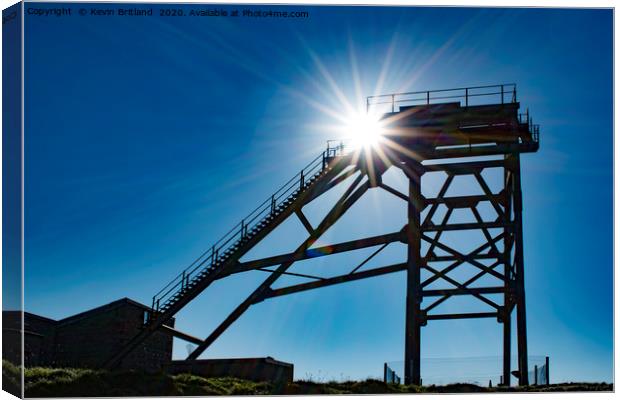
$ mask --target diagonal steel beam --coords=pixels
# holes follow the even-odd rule
[[[463,283],[463,286],[467,287],[470,290],[477,288],[470,288],[468,287],[484,275],[488,274],[484,271],[481,271]],[[448,299],[452,294],[447,294],[442,297],[431,304],[425,308],[426,313],[439,305]],[[492,269],[496,268],[499,265],[501,265],[501,261],[498,260],[493,264],[489,267]],[[507,288],[503,288],[504,292]]]
[[[403,231],[402,231],[372,237],[350,241],[308,249],[301,254],[291,253],[283,254],[256,260],[238,263],[231,273],[237,273],[274,265],[280,264],[290,260],[299,261],[313,258],[326,256],[339,253],[387,244],[404,240],[404,235]]]
[[[256,300],[255,303],[261,302],[266,299],[290,294],[313,289],[339,284],[382,275],[402,271],[406,269],[406,263],[402,263],[378,268],[374,268],[370,270],[342,275],[325,279],[320,281],[304,283],[266,291],[264,295]]]
[[[437,199],[443,199],[452,182],[454,178],[454,175],[450,174],[446,179],[443,184],[436,198]],[[431,207],[426,217],[422,223],[422,227],[429,225],[433,216],[434,216],[440,203],[436,202],[431,204]]]
[[[425,257],[428,257],[434,254],[434,250],[436,246],[436,243],[439,243],[443,230],[437,230],[435,236],[433,239],[433,243],[431,243],[428,249]],[[446,212],[446,213],[439,226],[440,227],[446,226],[448,221],[451,216],[453,209],[449,208]]]
[[[427,279],[422,283],[422,287],[428,286],[428,285],[459,266],[460,265],[465,262],[469,262],[472,258],[471,256],[475,255],[488,247],[490,247],[490,243],[487,242],[472,251],[464,256],[459,253],[457,260],[449,266],[442,270],[441,270],[439,275],[435,275]],[[498,241],[504,237],[503,233],[494,238],[494,241]],[[428,238],[423,235],[422,236],[423,239]],[[498,279],[504,279],[502,276]]]
[[[386,243],[376,250],[365,259],[350,272],[349,274],[353,274],[357,271],[368,262],[389,245],[389,243]]]
[[[189,360],[195,360],[234,322],[259,298],[270,288],[270,286],[296,261],[290,260],[281,265],[220,324],[187,358]],[[369,181],[366,181],[363,185],[356,189],[362,178],[361,174],[349,187],[337,203],[330,211],[315,230],[298,248],[295,252],[295,254],[301,255],[351,207],[369,188]]]
[[[474,176],[477,181],[495,210],[498,214],[498,218],[502,218],[504,214],[504,210],[500,207],[498,203],[493,200],[497,197],[493,193],[480,173],[475,173]]]
[[[301,208],[300,208],[295,211],[295,213],[302,224],[307,231],[308,233],[312,233],[313,229],[314,229],[311,224],[302,211]]]
[[[463,260],[476,267],[483,270],[499,279],[503,280],[505,278],[503,276],[495,271],[491,270],[490,268],[474,259],[469,257],[470,253],[466,255],[461,253],[450,247],[437,241],[434,241],[426,235],[422,235],[422,238],[426,241],[430,243],[436,243],[439,248],[458,257],[462,257]],[[490,242],[485,243],[484,247],[480,247],[477,249],[489,247],[494,243],[501,239],[505,235],[502,233],[495,238]]]
[[[178,312],[201,293],[216,280],[229,275],[232,268],[234,268],[237,261],[242,255],[238,255],[236,259],[232,259],[228,262],[221,266],[219,270],[211,274],[190,291],[186,292],[184,296],[165,312],[156,314],[155,319],[151,322],[135,336],[131,339],[117,352],[113,354],[102,364],[102,368],[110,369],[117,366],[130,352],[142,343]],[[249,251],[254,246],[294,212],[295,207],[301,207],[327,191],[337,185],[332,183],[341,172],[350,166],[350,157],[342,157],[342,158],[330,164],[330,167],[323,178],[307,191],[303,192],[297,200],[297,205],[279,215],[276,219],[271,222],[271,228],[269,226],[244,245],[245,252]],[[362,178],[361,174],[355,184],[357,186]]]
[[[163,332],[171,335],[178,338],[189,342],[194,344],[198,344],[203,343],[201,339],[188,334],[184,332],[179,331],[167,325],[160,325],[159,330]]]
[[[334,187],[338,185],[347,179],[351,176],[359,172],[359,168],[355,167],[343,173],[341,172],[349,166],[344,162],[339,165],[339,169],[333,178],[324,184],[321,188],[316,190],[309,194],[307,198],[306,203],[307,204],[311,202]]]
[[[446,275],[445,274],[442,278],[453,285],[457,288],[468,292],[475,297],[494,308],[499,309],[500,307],[498,304],[479,294],[454,279],[453,279]],[[439,274],[439,271],[425,264],[424,268],[435,274]],[[426,310],[428,311],[428,307]]]
[[[475,206],[474,206],[470,208],[470,209],[476,220],[480,225],[484,222],[480,214]],[[481,229],[487,241],[490,242],[492,241],[492,236],[487,228],[483,227]],[[499,253],[499,251],[494,241],[492,244],[492,250],[497,253]],[[501,214],[499,217],[501,218]]]
[[[313,279],[318,280],[322,280],[326,278],[316,276],[298,273],[290,272],[282,272],[283,276],[284,275],[299,277]],[[275,271],[266,268],[257,268],[256,271],[257,271],[272,273]]]
[[[398,197],[406,201],[409,201],[408,197],[397,190],[382,182],[378,185],[378,186],[383,189],[397,197]]]
[[[444,199],[447,191],[452,183],[454,176],[453,174],[449,174],[443,183],[437,196],[434,200],[438,200],[427,204],[431,204],[431,207],[424,220],[421,225],[423,227],[427,226],[432,225],[432,220],[440,204],[440,201]],[[450,217],[453,211],[449,206],[448,209],[439,227],[440,228],[445,228]],[[443,230],[437,230],[437,233],[435,237],[435,241],[439,241]],[[435,246],[436,245],[432,244],[427,253],[427,255],[432,254]]]

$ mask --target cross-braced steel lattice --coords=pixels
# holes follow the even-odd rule
[[[525,318],[525,296],[523,286],[523,256],[521,218],[521,199],[519,169],[519,154],[496,160],[434,164],[426,166],[419,164],[409,169],[410,191],[408,234],[409,252],[408,269],[406,357],[405,370],[405,381],[415,383],[420,381],[420,328],[432,320],[475,318],[495,318],[504,325],[503,382],[510,382],[511,336],[511,311],[517,307],[517,319],[519,359],[518,371],[527,371],[527,352]],[[467,313],[438,313],[436,308],[453,296],[470,296],[478,300],[484,311]],[[475,230],[481,233],[485,241],[466,252],[442,241],[443,234],[462,230],[471,236]],[[446,193],[457,176],[472,176],[476,182],[480,194],[447,197]],[[439,172],[446,173],[437,196],[426,198],[422,196],[420,183],[424,175]],[[486,169],[500,169],[505,180],[501,191],[493,193],[482,174]],[[464,281],[453,278],[448,274],[467,263],[479,271]],[[455,210],[469,210],[473,221],[463,222],[453,222],[452,216]],[[482,204],[493,210],[483,217],[479,209]],[[502,294],[502,301],[492,300],[487,295]],[[527,385],[527,374],[520,374],[519,382]],[[421,280],[421,270],[428,270],[430,276]],[[443,287],[428,288],[435,283],[441,283]],[[445,211],[439,216],[438,209],[443,205]],[[421,307],[426,298],[430,304]],[[438,223],[432,221],[440,217]]]

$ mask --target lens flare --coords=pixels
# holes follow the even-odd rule
[[[378,116],[364,113],[357,113],[347,117],[346,130],[346,135],[347,137],[355,148],[367,148],[376,146],[382,138],[383,128]]]

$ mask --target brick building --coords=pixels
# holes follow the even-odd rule
[[[126,297],[108,304],[59,320],[55,320],[24,312],[24,365],[29,366],[45,366],[97,368],[111,355],[120,350],[121,346],[137,334],[143,325],[148,307]],[[151,371],[159,370],[172,359],[172,335],[166,332],[157,332],[125,358],[121,367]],[[19,340],[21,312],[16,311],[3,311],[3,336],[4,352],[3,357],[19,365],[19,346],[14,346]],[[167,326],[174,327],[174,320],[171,320]]]
[[[36,366],[90,368],[98,368],[141,330],[146,319],[149,307],[127,298],[123,298],[114,302],[59,320],[54,320],[24,311],[24,366],[29,367]],[[257,381],[284,381],[289,382],[293,380],[293,365],[275,360],[271,357],[257,358],[202,360],[188,361],[182,360],[172,361],[173,336],[196,344],[201,340],[174,330],[174,318],[164,328],[154,334],[122,360],[121,368],[142,370],[154,372],[162,370],[172,374],[187,372],[208,377],[230,376]],[[3,311],[3,358],[17,365],[21,365],[21,311]]]

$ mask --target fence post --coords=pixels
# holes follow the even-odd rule
[[[185,286],[186,271],[184,270],[182,274],[181,290],[183,290]]]
[[[430,105],[430,91],[427,91],[427,105]]]
[[[384,383],[387,383],[387,363],[384,363],[384,379],[383,377]]]
[[[245,226],[244,221],[243,219],[241,222],[241,227],[240,231],[241,239],[245,238],[244,237],[244,230]]]
[[[392,113],[394,112],[395,108],[395,96],[396,95],[392,94]]]
[[[275,195],[272,195],[271,202],[271,214],[273,215],[275,212]]]
[[[468,107],[468,88],[466,88],[465,91],[466,103],[466,107]]]
[[[534,386],[537,386],[538,384],[538,367],[536,364],[534,367]]]
[[[545,369],[545,373],[546,385],[550,385],[549,374],[549,358],[550,357],[546,356],[545,363],[546,368]]]
[[[300,190],[303,190],[304,184],[304,174],[303,169],[300,173]]]
[[[502,83],[501,88],[501,104],[504,104],[504,86]]]

